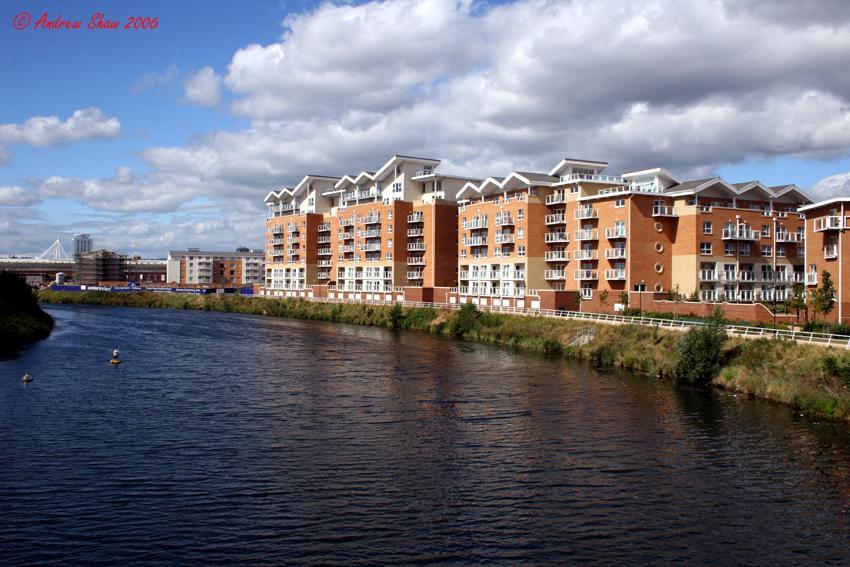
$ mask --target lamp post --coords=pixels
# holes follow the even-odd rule
[[[645,288],[645,280],[641,280],[639,284],[639,314],[642,318],[642,295]]]

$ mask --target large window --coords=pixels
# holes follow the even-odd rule
[[[703,255],[712,255],[712,243],[708,242],[701,242],[700,245],[700,254]]]

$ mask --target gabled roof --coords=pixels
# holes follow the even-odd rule
[[[787,184],[789,185],[773,186],[769,188],[774,194],[776,199],[782,199],[786,197],[801,204],[810,204],[815,201],[807,194],[793,184]]]
[[[305,186],[312,181],[327,181],[334,185],[340,178],[335,177],[319,175],[311,174],[306,174],[301,180],[294,188],[294,192],[298,192],[307,187]]]
[[[587,160],[572,158],[563,158],[549,173],[550,176],[558,176],[561,170],[562,170],[568,165],[584,166],[596,168],[600,171],[604,170],[608,165],[608,163],[599,161]]]
[[[373,179],[378,180],[383,179],[390,170],[392,168],[398,163],[409,162],[418,163],[424,165],[428,165],[437,166],[442,162],[437,159],[402,155],[396,154],[389,159],[379,170],[373,174]]]
[[[513,171],[500,184],[500,188],[504,190],[514,189],[522,187],[543,186],[551,187],[560,181],[559,178],[542,173],[526,172]]]
[[[681,184],[680,180],[664,167],[659,166],[642,170],[623,173],[621,177],[625,180],[631,179],[637,177],[644,177],[653,176],[662,177],[667,179],[675,184]]]
[[[774,193],[769,188],[758,181],[751,181],[747,182],[732,184],[736,189],[738,194],[741,195],[752,196],[749,194],[760,194],[763,199],[769,200],[774,197]]]

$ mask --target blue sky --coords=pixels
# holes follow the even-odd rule
[[[0,58],[4,88],[0,89],[0,253],[36,253],[60,234],[65,241],[81,226],[94,233],[98,246],[162,257],[170,247],[259,245],[265,192],[297,181],[305,172],[339,174],[377,167],[391,153],[423,153],[443,158],[445,169],[474,176],[503,175],[515,168],[546,170],[565,154],[609,161],[612,172],[663,164],[681,177],[720,175],[734,182],[756,178],[770,185],[795,183],[819,198],[850,191],[850,121],[848,117],[850,16],[844,2],[814,1],[804,13],[761,0],[695,1],[688,8],[670,0],[624,3],[613,0],[563,2],[519,1],[394,0],[351,4],[273,1],[151,2],[5,2],[0,9]],[[32,30],[41,13],[84,22],[98,11],[123,23],[131,16],[158,17],[157,30]],[[22,10],[33,15],[29,29],[14,31],[11,20]],[[28,120],[55,116],[40,128]]]

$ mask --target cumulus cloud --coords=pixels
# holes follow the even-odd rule
[[[229,230],[234,241],[250,242],[261,222],[261,198],[269,189],[296,182],[304,173],[343,174],[377,166],[392,152],[443,157],[446,169],[470,175],[501,175],[513,168],[547,170],[565,155],[610,161],[613,172],[662,164],[683,177],[710,174],[726,164],[785,156],[819,160],[846,156],[850,147],[850,81],[846,61],[850,48],[850,13],[845,2],[809,0],[791,6],[764,0],[650,0],[625,3],[615,0],[521,0],[497,5],[469,0],[400,0],[352,4],[325,4],[285,18],[280,40],[266,45],[252,44],[235,51],[223,77],[207,66],[185,81],[185,100],[199,104],[220,104],[222,84],[233,93],[232,112],[249,120],[246,130],[202,133],[181,147],[150,147],[140,153],[146,173],[124,170],[109,178],[78,179],[59,176],[40,182],[39,195],[72,197],[100,210],[142,215],[147,211],[187,211],[203,203],[220,212],[216,218],[174,217],[186,225],[165,231],[181,245],[201,245],[217,231],[204,232],[209,225]],[[163,227],[140,222],[138,230],[150,236]],[[822,181],[814,193],[824,195],[840,187]]]
[[[46,147],[72,143],[78,141],[97,138],[115,138],[120,132],[120,121],[116,118],[107,116],[97,106],[74,111],[70,117],[63,121],[58,116],[39,116],[31,118],[22,123],[14,123],[0,124],[0,145],[25,144],[42,147]]]
[[[5,187],[0,187],[0,206],[27,206],[35,204],[41,199],[33,192],[21,188],[16,186],[7,186]]]
[[[220,76],[216,74],[212,67],[207,66],[185,80],[183,84],[185,92],[184,101],[204,106],[213,106],[219,103],[222,96],[221,85],[222,81]]]
[[[826,177],[811,187],[808,193],[814,199],[827,199],[839,196],[850,196],[850,172],[846,172]]]

